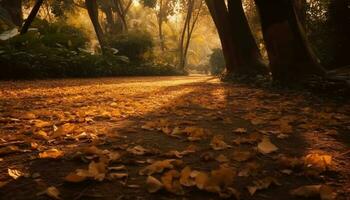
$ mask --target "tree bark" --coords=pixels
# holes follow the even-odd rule
[[[334,0],[330,2],[329,9],[329,13],[330,21],[333,25],[335,42],[336,43],[334,63],[333,62],[334,67],[341,67],[345,66],[350,65],[350,58],[349,60],[350,54],[349,50],[350,42],[350,0]]]
[[[228,4],[226,6],[225,0],[206,0],[206,2],[214,22],[217,28],[221,43],[226,64],[227,74],[229,76],[234,74],[243,75],[250,75],[263,74],[267,73],[267,69],[264,65],[262,61],[261,55],[246,18],[241,1],[239,0],[228,0]]]
[[[237,52],[239,61],[239,66],[237,66],[237,72],[243,74],[262,74],[267,73],[267,68],[263,63],[261,54],[250,28],[248,22],[247,18],[246,18],[241,0],[228,0],[228,10],[233,33],[234,40],[239,51]]]
[[[221,43],[226,64],[226,70],[228,74],[231,74],[235,72],[235,68],[237,67],[239,62],[237,58],[237,50],[232,36],[233,34],[232,28],[230,22],[229,16],[225,2],[225,0],[205,0],[210,13],[215,24],[218,32]]]
[[[311,75],[324,75],[324,71],[310,47],[299,19],[294,6],[292,0],[281,0],[277,1],[273,0],[255,0],[256,4],[258,8],[261,20],[263,34],[270,62],[270,66],[274,80],[278,81],[283,84],[292,84],[296,81],[299,81]]]
[[[160,0],[159,5],[159,13],[157,14],[158,26],[158,32],[160,43],[160,48],[163,53],[165,51],[165,47],[163,31],[163,23],[164,19],[163,12],[163,0]]]
[[[100,25],[98,18],[98,6],[96,2],[96,0],[85,0],[86,7],[90,18],[92,23],[98,40],[101,47],[101,50],[103,54],[105,51],[105,43],[103,33],[103,31]]]
[[[4,1],[0,1],[0,6],[2,6],[9,14],[12,20],[13,24],[14,24],[19,27],[21,27],[23,22],[22,2],[22,0],[2,0]]]
[[[39,10],[43,3],[43,0],[37,0],[28,17],[25,21],[25,22],[21,30],[20,34],[22,35],[28,32],[28,30],[38,13]]]

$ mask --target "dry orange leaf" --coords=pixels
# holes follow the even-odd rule
[[[247,188],[250,194],[253,195],[259,190],[267,189],[268,188],[272,185],[280,185],[278,181],[274,178],[272,177],[268,177],[255,181],[253,186],[247,186]]]
[[[157,179],[152,176],[148,176],[147,180],[146,181],[146,187],[149,193],[154,193],[158,191],[163,188],[163,184]]]
[[[212,139],[210,144],[213,149],[216,150],[222,150],[232,147],[229,145],[222,140],[225,138],[221,135],[215,135]]]
[[[39,153],[39,157],[42,158],[51,158],[55,159],[60,158],[64,156],[64,152],[56,149],[52,149],[45,151],[41,153]]]
[[[274,152],[278,150],[278,147],[273,144],[268,137],[264,137],[260,143],[258,145],[258,151],[263,154],[269,154]]]
[[[56,199],[62,199],[58,196],[60,196],[60,192],[57,188],[52,186],[52,187],[47,188],[46,190],[46,194],[50,197]]]
[[[64,180],[68,182],[75,183],[77,183],[85,181],[87,177],[85,176],[80,176],[75,173],[71,173],[65,177]]]
[[[305,155],[304,162],[305,167],[310,168],[308,169],[314,170],[318,172],[323,172],[327,170],[331,166],[332,162],[332,156],[330,155],[320,154],[315,153],[311,154]]]
[[[337,194],[335,193],[331,187],[324,185],[306,185],[308,186],[303,186],[293,190],[290,193],[295,196],[310,198],[313,197],[320,197],[321,200],[332,200],[336,199]]]
[[[149,176],[155,173],[159,173],[163,172],[164,169],[173,169],[174,167],[173,162],[177,160],[174,159],[167,159],[169,160],[157,161],[146,167],[140,170],[139,173],[141,175],[147,175]]]
[[[189,187],[196,185],[195,181],[191,176],[192,171],[190,167],[188,166],[187,166],[183,169],[182,170],[180,176],[180,184],[184,186]]]
[[[165,189],[170,192],[177,195],[183,195],[184,193],[184,192],[179,180],[177,179],[180,177],[180,173],[178,171],[174,170],[171,170],[167,172],[161,177],[161,179]]]

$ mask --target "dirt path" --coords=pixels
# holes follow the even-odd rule
[[[0,82],[0,199],[51,199],[59,192],[59,198],[69,200],[80,199],[216,199],[229,196],[234,199],[239,193],[240,199],[301,199],[295,194],[291,195],[291,190],[308,185],[317,185],[315,193],[322,193],[322,198],[336,194],[336,198],[328,199],[350,199],[350,105],[316,98],[307,93],[270,91],[245,86],[224,84],[214,77],[152,77],[10,82]],[[158,191],[153,193],[147,192],[147,179]]]

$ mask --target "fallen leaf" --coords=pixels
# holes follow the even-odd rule
[[[12,177],[12,178],[16,180],[21,177],[24,176],[24,173],[20,171],[15,169],[10,169],[9,167],[8,171],[8,175]]]
[[[106,163],[102,162],[103,161],[97,162],[92,161],[89,165],[87,170],[83,169],[80,169],[76,170],[76,176],[75,176],[71,174],[70,175],[73,179],[73,181],[75,177],[78,180],[84,179],[79,177],[83,177],[93,179],[98,181],[102,181],[105,179],[107,170],[107,166]]]
[[[247,133],[247,129],[245,128],[238,128],[232,131],[235,133],[242,134]]]
[[[0,149],[0,155],[5,155],[13,153],[20,152],[20,150],[17,146],[11,145],[12,146],[8,146],[1,148]]]
[[[55,131],[51,137],[53,139],[57,138],[61,136],[66,136],[68,134],[72,133],[76,128],[75,124],[67,123],[61,126]]]
[[[271,142],[269,138],[268,137],[264,137],[260,143],[258,145],[258,151],[263,154],[269,154],[274,152],[278,150],[278,148],[272,143]]]
[[[192,171],[190,167],[188,166],[187,166],[183,169],[182,170],[180,174],[180,184],[184,186],[189,187],[196,185],[195,181],[191,176]]]
[[[149,150],[146,149],[139,145],[131,148],[126,149],[128,150],[126,151],[135,155],[142,155],[146,154]]]
[[[213,149],[216,150],[222,150],[232,147],[229,145],[222,140],[225,138],[221,135],[215,135],[212,139],[210,144]]]
[[[272,177],[268,177],[255,181],[253,186],[247,186],[247,188],[250,194],[253,195],[259,190],[267,189],[268,188],[272,185],[280,185],[278,181],[274,178]]]
[[[310,198],[313,197],[320,197],[321,200],[332,200],[336,199],[337,194],[334,192],[332,188],[326,185],[306,185],[308,186],[303,186],[296,189],[290,191],[291,194],[295,196],[302,197]]]
[[[180,173],[178,171],[174,170],[169,170],[171,171],[166,172],[161,178],[164,188],[168,191],[174,194],[179,195],[183,195],[184,193],[183,189],[178,179],[180,177]]]
[[[58,196],[60,196],[60,192],[57,188],[52,186],[52,187],[47,188],[46,193],[49,197],[56,199],[62,199]]]
[[[195,178],[195,181],[197,188],[203,190],[206,185],[209,179],[209,177],[207,173],[198,171],[192,171],[191,176],[193,178]]]
[[[241,162],[246,161],[250,159],[254,156],[254,153],[250,152],[252,151],[244,150],[237,150],[235,151],[234,151],[233,155],[233,159],[236,161]]]
[[[49,136],[48,135],[45,131],[39,130],[39,131],[34,133],[34,136],[39,139],[49,140]]]
[[[39,153],[39,157],[42,158],[51,158],[55,159],[60,158],[64,156],[64,152],[56,149],[52,149],[45,151],[41,153]]]
[[[85,181],[87,178],[86,176],[80,176],[75,173],[71,173],[64,178],[64,179],[66,182],[77,183]]]
[[[307,170],[308,168],[309,172],[316,175],[325,171],[329,169],[332,163],[332,156],[330,155],[321,154],[313,153],[314,154],[309,154],[304,157],[304,164]]]
[[[217,161],[221,163],[226,163],[230,161],[225,155],[221,154],[216,158],[216,162]]]
[[[39,120],[35,120],[34,125],[35,126],[38,128],[43,128],[47,127],[52,126],[52,123],[50,122]]]
[[[38,118],[37,117],[34,113],[28,112],[26,113],[22,116],[20,117],[23,119],[29,120],[34,119]]]
[[[155,173],[159,173],[163,172],[164,169],[173,169],[174,167],[173,162],[177,160],[174,159],[167,159],[169,160],[157,161],[146,167],[140,170],[139,173],[141,175],[147,175],[149,176]]]
[[[146,187],[149,193],[154,193],[158,191],[163,188],[163,184],[157,179],[151,176],[148,176],[148,177],[146,181]]]
[[[203,128],[195,127],[188,127],[183,130],[183,132],[188,135],[187,136],[189,141],[195,141],[202,140],[200,139],[206,138],[207,134],[205,132]]]
[[[126,173],[111,173],[110,172],[109,177],[110,180],[117,179],[123,179],[128,177],[129,175]]]

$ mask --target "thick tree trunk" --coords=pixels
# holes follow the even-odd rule
[[[29,28],[37,15],[39,10],[43,3],[43,0],[37,0],[28,17],[25,21],[25,22],[22,28],[20,33],[21,35],[27,33]]]
[[[21,27],[23,22],[22,2],[22,0],[3,0],[1,1],[0,2],[0,6],[4,8],[9,14],[12,20],[13,24],[14,24],[19,27]]]
[[[225,0],[205,0],[214,22],[217,28],[221,43],[226,64],[227,74],[229,76],[234,74],[243,75],[253,75],[267,72],[267,68],[263,65],[259,49],[258,48],[249,26],[240,0],[228,0],[228,5],[226,6]]]
[[[246,17],[243,9],[242,0],[228,0],[228,9],[230,20],[232,27],[234,40],[239,50],[237,53],[239,58],[239,66],[237,66],[237,72],[244,74],[262,74],[267,73],[267,68],[263,63],[261,54],[250,28]]]
[[[96,0],[85,0],[86,7],[90,18],[92,23],[98,40],[101,47],[102,53],[104,53],[105,49],[105,42],[103,36],[103,31],[100,25],[98,18],[98,6],[96,2]]]
[[[206,3],[209,10],[211,14],[213,20],[215,24],[220,38],[224,56],[226,64],[226,69],[228,74],[234,73],[236,67],[238,66],[237,51],[232,35],[232,31],[228,13],[227,10],[224,0],[206,0]]]
[[[324,75],[324,71],[318,62],[316,57],[310,47],[299,19],[298,18],[292,0],[255,0],[259,11],[262,26],[263,34],[270,62],[270,65],[274,80],[278,81],[284,84],[289,84],[303,79],[311,75]]]
[[[350,42],[350,0],[334,0],[330,2],[329,9],[329,13],[330,21],[334,28],[334,36],[336,45],[335,52],[335,56],[333,65],[336,67],[340,67],[350,65],[350,58],[349,60],[350,54],[349,50]]]

